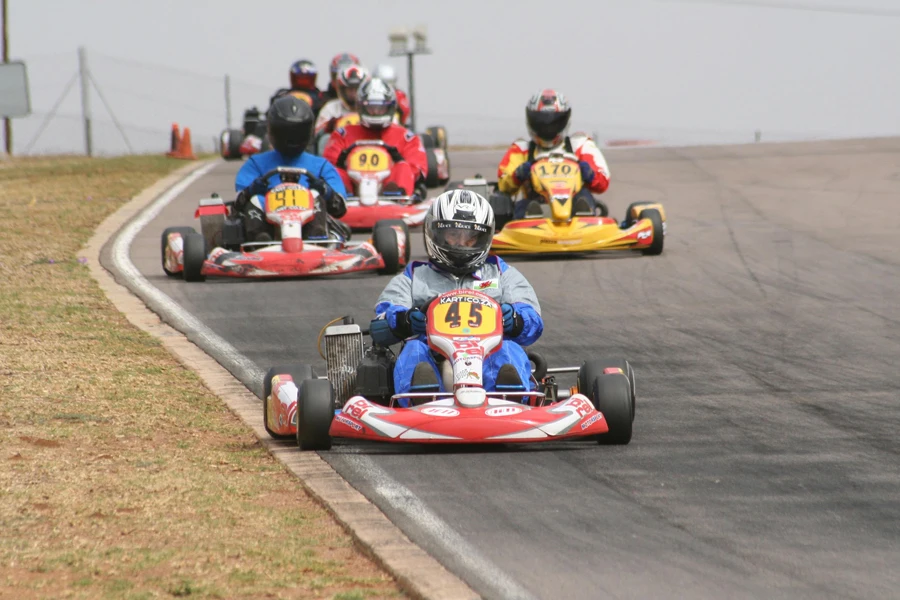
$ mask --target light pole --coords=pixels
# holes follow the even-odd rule
[[[414,79],[414,73],[413,56],[419,54],[431,54],[431,50],[427,48],[427,34],[425,26],[419,26],[409,32],[405,29],[394,29],[389,33],[390,51],[389,56],[407,56],[407,69],[411,115],[410,120],[410,129],[415,131],[415,121],[417,112],[415,106]],[[412,44],[409,43],[412,37]]]

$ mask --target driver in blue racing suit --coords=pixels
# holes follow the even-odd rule
[[[485,359],[483,377],[485,390],[530,391],[531,364],[522,346],[532,345],[542,335],[543,327],[539,303],[533,288],[521,273],[498,257],[488,255],[494,230],[494,215],[489,203],[481,196],[469,190],[459,189],[445,192],[436,198],[424,222],[424,236],[429,262],[414,261],[400,274],[394,277],[379,297],[375,310],[377,315],[370,329],[374,343],[385,346],[406,339],[406,343],[395,364],[394,373],[395,393],[450,391],[442,389],[438,368],[426,340],[426,317],[424,311],[428,301],[443,293],[459,289],[471,289],[485,293],[501,304],[504,340],[499,350]]]
[[[264,195],[270,188],[282,182],[279,175],[274,175],[266,180],[261,178],[265,173],[280,166],[306,169],[313,177],[301,176],[298,183],[317,191],[325,209],[309,227],[304,228],[303,239],[328,238],[329,228],[345,239],[350,237],[349,228],[336,220],[346,213],[346,190],[342,180],[335,167],[326,160],[305,151],[312,136],[315,116],[309,104],[291,95],[276,98],[267,114],[268,136],[274,150],[250,156],[238,172],[235,181],[235,189],[238,193],[234,206],[243,218],[246,241],[267,242],[273,240],[274,227],[266,222],[263,206],[253,199],[255,195]]]

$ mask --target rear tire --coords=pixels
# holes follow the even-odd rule
[[[390,225],[385,225],[384,222],[377,222],[373,230],[373,244],[377,252],[381,255],[384,262],[384,267],[377,272],[388,275],[395,274],[400,271],[400,254],[397,233]],[[409,243],[407,243],[407,248],[409,247]]]
[[[192,227],[180,226],[166,228],[161,235],[161,257],[162,267],[166,275],[170,277],[181,277],[183,272],[172,272],[166,269],[165,260],[165,253],[168,241],[168,236],[173,233],[181,234],[184,237],[189,234],[196,234],[196,231]]]
[[[640,206],[648,205],[654,203],[647,201],[640,201],[631,203],[626,210],[624,220],[626,228],[632,226],[636,221],[631,217],[633,209]]]
[[[643,210],[640,214],[640,219],[650,219],[652,223],[653,240],[650,246],[642,250],[642,254],[654,256],[659,255],[663,252],[664,238],[664,234],[662,217],[659,211],[651,208]]]
[[[440,186],[441,182],[438,173],[438,168],[437,157],[435,156],[433,148],[426,148],[427,164],[427,172],[425,180],[426,186],[429,188],[435,188]]]
[[[269,435],[275,439],[290,439],[296,437],[296,435],[285,435],[275,433],[269,429],[268,422],[268,398],[272,392],[272,378],[277,375],[282,374],[290,375],[298,390],[304,381],[308,379],[314,379],[315,375],[312,369],[309,365],[287,365],[273,367],[268,370],[264,378],[263,386],[264,390],[263,399],[263,417],[264,427]]]
[[[330,435],[330,429],[334,416],[334,393],[330,381],[321,379],[307,379],[299,387],[297,410],[297,443],[301,450],[329,450],[332,445],[332,439]]]
[[[205,241],[202,235],[194,232],[184,236],[184,243],[183,260],[184,270],[183,272],[184,280],[188,282],[200,282],[205,280],[205,276],[202,273],[203,264],[207,257]]]
[[[231,129],[227,131],[228,135],[227,144],[223,138],[222,142],[223,148],[222,156],[227,160],[241,160],[242,156],[241,157],[240,147],[243,141],[244,135],[242,130],[236,129]]]
[[[499,232],[509,221],[513,220],[514,206],[512,199],[508,195],[495,192],[489,198],[489,203],[494,212],[495,222],[495,232]]]
[[[400,227],[404,234],[406,242],[405,245],[403,259],[404,257],[404,264],[409,264],[411,257],[411,242],[409,226],[401,219],[385,219],[387,220],[382,220],[376,223],[376,227],[380,226],[385,227]]]
[[[446,152],[448,148],[448,142],[446,130],[443,126],[433,126],[426,128],[425,133],[429,135],[433,139],[435,146],[444,149]]]
[[[609,430],[606,434],[597,435],[597,442],[602,445],[625,445],[631,441],[633,428],[633,403],[631,399],[630,385],[626,376],[622,374],[611,374],[598,376],[593,380],[590,397],[595,408],[603,414]]]

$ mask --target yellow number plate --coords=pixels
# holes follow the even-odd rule
[[[390,169],[391,163],[390,155],[384,148],[377,146],[370,146],[366,147],[359,147],[353,150],[347,160],[347,170],[365,172],[378,172]]]
[[[313,199],[308,189],[301,188],[273,189],[266,195],[266,211],[271,212],[283,208],[290,208],[309,209],[313,208]]]
[[[494,333],[497,327],[498,314],[496,307],[480,303],[455,301],[445,304],[438,304],[433,311],[433,326],[436,333],[449,336],[488,335]]]

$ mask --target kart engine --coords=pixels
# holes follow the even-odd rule
[[[341,407],[352,395],[356,387],[357,367],[362,359],[364,351],[363,334],[359,325],[354,323],[347,323],[340,325],[336,325],[326,328],[324,336],[324,342],[327,371],[327,376],[334,388],[336,406]]]

